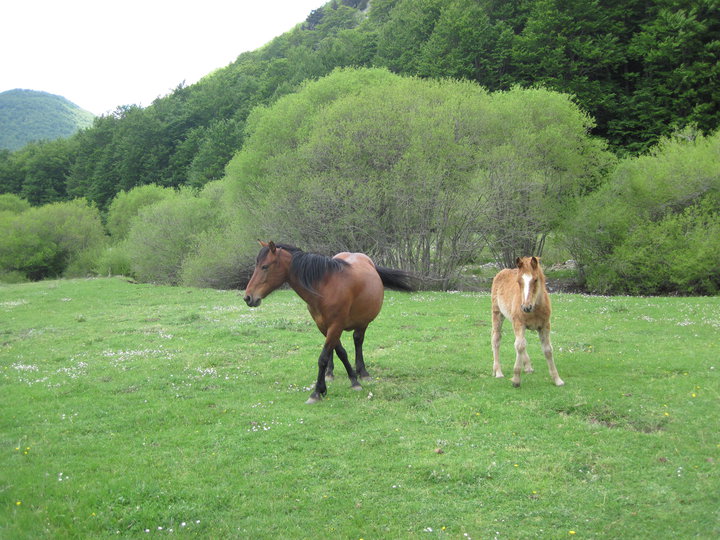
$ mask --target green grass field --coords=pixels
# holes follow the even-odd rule
[[[720,298],[640,298],[554,294],[553,339],[558,369],[567,386],[553,387],[535,335],[528,341],[536,373],[523,376],[521,389],[491,376],[489,295],[477,293],[387,293],[383,311],[368,331],[364,352],[373,380],[353,392],[339,362],[326,400],[315,406],[304,405],[314,381],[322,340],[300,299],[291,291],[277,291],[255,310],[246,307],[237,292],[136,285],[119,278],[44,282],[0,287],[0,539],[183,536],[201,538],[446,538],[467,539],[570,538],[714,538],[720,537]],[[514,358],[512,330],[507,323],[502,349],[504,373],[511,374]],[[352,358],[352,338],[344,339]]]

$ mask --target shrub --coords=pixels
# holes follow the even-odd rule
[[[720,132],[708,138],[686,131],[662,142],[650,155],[623,160],[601,189],[584,200],[577,215],[565,225],[565,237],[568,246],[583,270],[588,290],[604,293],[663,294],[669,293],[692,294],[716,294],[720,277],[718,261],[718,211],[720,207],[720,169],[716,166],[720,147]]]
[[[101,276],[112,276],[116,275],[133,276],[132,269],[131,260],[125,241],[119,244],[108,246],[94,259],[92,269],[95,274]]]
[[[117,194],[109,206],[107,218],[107,228],[114,239],[119,240],[126,238],[131,226],[131,222],[137,215],[142,208],[153,204],[171,196],[174,194],[173,189],[159,186],[154,184],[150,184],[134,188],[129,191],[122,191]]]
[[[191,190],[183,190],[152,205],[144,207],[133,221],[127,240],[127,249],[130,257],[132,270],[137,279],[141,281],[175,285],[179,283],[183,261],[194,248],[199,235],[217,225],[218,213],[211,200],[197,197]]]
[[[188,286],[202,287],[220,289],[243,289],[251,277],[254,266],[254,260],[258,250],[258,244],[247,237],[238,225],[231,227],[207,231],[198,237],[196,247],[193,253],[187,257],[183,263],[181,275],[181,284]]]
[[[30,203],[16,195],[8,193],[0,194],[0,213],[7,212],[14,214],[19,214],[29,209],[30,209]]]
[[[63,275],[84,275],[90,271],[93,256],[104,244],[106,239],[98,210],[84,199],[77,199],[72,201],[54,203],[30,209],[15,216],[6,215],[0,222],[0,269],[7,272],[17,271],[23,273],[30,279],[36,280]]]

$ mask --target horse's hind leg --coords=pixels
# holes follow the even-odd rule
[[[367,327],[355,330],[353,335],[355,350],[355,368],[357,373],[360,378],[366,380],[371,378],[367,370],[364,362],[363,349],[364,338]]]
[[[355,390],[361,390],[362,388],[360,384],[357,379],[357,376],[355,371],[352,367],[349,361],[348,356],[346,351],[340,342],[335,348],[335,351],[346,369],[349,378],[351,383],[351,387]],[[327,372],[326,374],[326,381],[327,379]]]
[[[492,341],[493,363],[493,376],[499,378],[504,377],[501,368],[499,356],[499,351],[502,334],[502,327],[504,318],[500,311],[494,309],[492,312]]]
[[[550,339],[550,327],[544,327],[538,331],[542,347],[543,352],[546,358],[551,378],[556,386],[560,386],[564,385],[564,381],[560,378],[554,362],[553,353],[553,348]]]

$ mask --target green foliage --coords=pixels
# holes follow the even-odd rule
[[[170,188],[161,187],[154,184],[149,184],[134,188],[128,191],[122,191],[115,196],[109,207],[107,217],[107,229],[116,241],[125,239],[129,232],[133,220],[138,214],[143,207],[153,204],[174,195],[174,191]]]
[[[628,158],[621,162],[602,189],[585,199],[576,218],[566,223],[567,239],[575,256],[585,269],[588,287],[599,292],[624,292],[648,294],[660,294],[673,291],[685,294],[716,294],[717,290],[717,230],[717,212],[720,208],[720,173],[717,165],[720,154],[720,132],[708,138],[687,130],[661,142],[652,154],[636,158]]]
[[[557,226],[577,195],[593,188],[608,157],[601,144],[587,136],[591,121],[564,96],[543,90],[515,90],[492,95],[471,83],[426,81],[395,76],[384,70],[340,70],[267,108],[257,109],[248,120],[248,137],[244,148],[228,166],[228,178],[237,185],[237,203],[260,236],[280,239],[323,251],[359,250],[370,254],[386,264],[408,267],[429,278],[447,280],[461,261],[475,256],[486,241],[499,253],[518,254]]]
[[[10,192],[14,192],[34,205],[40,205],[67,199],[66,186],[65,182],[71,167],[75,149],[75,140],[58,139],[54,141],[42,143],[31,143],[14,153],[6,155],[4,164],[0,165],[0,181],[5,181],[4,190]]]
[[[95,275],[102,276],[125,276],[134,277],[131,258],[126,242],[122,242],[109,245],[92,259],[92,271]]]
[[[94,115],[80,108],[63,97],[43,92],[16,89],[0,93],[0,149],[17,150],[31,142],[43,140],[48,141],[60,138],[66,138],[71,136],[79,130],[92,126]]]
[[[30,208],[30,204],[25,200],[16,195],[8,193],[0,194],[0,212],[8,212],[14,214],[22,213]]]
[[[16,215],[3,214],[0,220],[0,269],[5,272],[19,272],[34,280],[63,275],[86,275],[90,270],[93,255],[105,244],[105,235],[98,210],[84,199],[77,199],[72,201],[55,203],[36,208],[32,208]]]
[[[240,289],[246,285],[252,274],[258,249],[256,238],[248,234],[248,228],[244,218],[244,214],[228,204],[230,197],[228,196],[229,184],[228,180],[209,182],[200,193],[200,197],[211,202],[218,215],[218,226],[197,235],[194,248],[183,261],[180,282],[187,286],[221,289]]]
[[[463,0],[378,0],[373,2],[331,1],[311,13],[307,20],[256,51],[241,54],[236,61],[189,87],[181,86],[146,108],[122,107],[73,137],[74,145],[65,149],[62,169],[35,163],[34,168],[59,173],[26,175],[26,162],[37,159],[33,154],[11,157],[0,154],[0,192],[18,193],[34,204],[85,196],[104,210],[119,191],[150,183],[172,187],[189,184],[196,187],[221,177],[224,166],[243,145],[242,128],[251,110],[297,90],[305,81],[319,79],[339,67],[387,67],[395,73],[440,79],[449,77],[469,80],[493,91],[538,85],[573,96],[573,100],[596,121],[592,133],[605,137],[613,150],[622,155],[635,155],[651,148],[661,137],[692,123],[707,135],[720,126],[717,106],[720,101],[717,58],[720,39],[718,4],[715,0],[657,0],[650,2],[635,0],[605,5],[593,0],[526,0],[514,2]],[[40,152],[39,160],[56,161],[55,152]]]
[[[185,189],[152,205],[143,207],[133,221],[127,237],[127,249],[131,262],[132,271],[139,281],[176,285],[180,282],[180,275],[184,259],[194,248],[199,235],[217,224],[218,216],[211,200],[198,197],[192,190]]]
[[[0,446],[3,453],[0,481],[0,535],[4,538],[305,538],[318,535],[342,539],[647,538],[649,531],[661,538],[718,538],[718,423],[720,298],[640,298],[553,294],[553,337],[557,366],[567,385],[556,389],[549,380],[537,338],[527,340],[536,373],[524,376],[521,389],[492,377],[488,294],[386,293],[382,312],[368,330],[364,351],[372,380],[353,392],[341,367],[325,401],[312,407],[303,405],[316,374],[322,340],[302,300],[291,291],[277,291],[256,310],[248,309],[236,292],[130,284],[124,279],[81,279],[0,286],[0,319],[2,323]],[[513,339],[502,340],[502,363],[512,363]],[[351,354],[351,333],[345,345]]]

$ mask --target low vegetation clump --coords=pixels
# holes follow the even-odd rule
[[[553,294],[553,345],[565,386],[556,388],[549,379],[537,340],[530,340],[528,351],[536,367],[519,389],[491,375],[490,296],[483,293],[386,293],[383,309],[365,343],[365,357],[372,379],[357,393],[338,370],[328,399],[315,406],[303,405],[315,375],[321,340],[301,299],[291,291],[278,291],[252,311],[235,292],[138,284],[115,278],[50,281],[0,286],[2,352],[0,356],[0,456],[0,538],[76,537],[85,538],[188,534],[199,537],[299,538],[320,535],[342,538],[646,538],[649,531],[661,538],[713,538],[720,535],[717,414],[720,301],[716,298],[644,298]],[[514,357],[512,339],[505,339],[499,355],[508,368]]]

